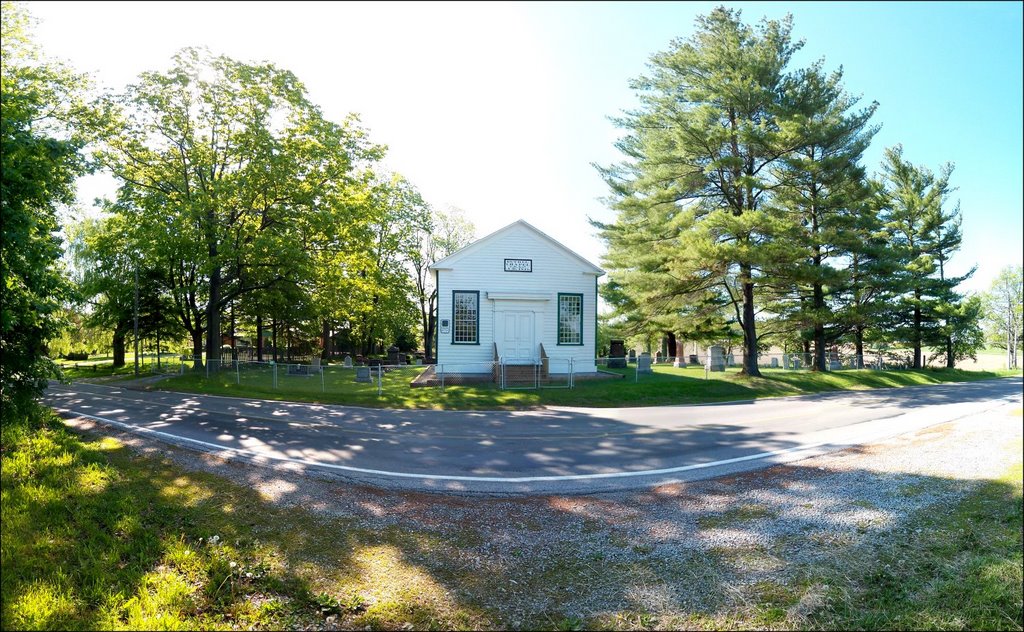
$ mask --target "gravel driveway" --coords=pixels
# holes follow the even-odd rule
[[[450,579],[443,588],[454,602],[475,604],[510,627],[557,626],[550,614],[539,620],[531,613],[560,613],[569,623],[636,612],[656,615],[659,627],[685,626],[688,619],[672,620],[681,613],[704,612],[710,617],[742,607],[749,595],[769,590],[784,590],[812,565],[826,563],[838,552],[898,534],[917,510],[954,502],[982,480],[999,477],[1020,457],[1022,429],[1019,402],[874,444],[744,474],[711,480],[660,486],[646,491],[514,499],[475,498],[385,491],[294,474],[294,466],[276,469],[220,460],[210,455],[183,450],[133,434],[103,430],[142,452],[166,457],[189,469],[211,472],[258,490],[269,503],[302,508],[320,516],[353,520],[368,530],[402,530],[430,541],[401,552],[433,576]],[[815,608],[816,588],[803,586],[801,602],[787,612],[787,627],[799,622],[804,610]],[[85,430],[95,427],[88,420],[69,420],[71,426]]]

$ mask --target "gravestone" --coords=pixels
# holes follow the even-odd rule
[[[389,347],[387,351],[388,355],[387,363],[390,365],[396,365],[400,363],[399,353],[399,349],[396,345],[391,347]]]
[[[771,368],[778,368],[779,366],[778,358],[776,357],[772,357],[770,361]]]
[[[829,359],[829,370],[832,371],[843,369],[842,368],[841,362],[837,353],[831,353]]]
[[[608,368],[625,368],[626,366],[624,342],[623,340],[616,340],[614,339],[610,341],[610,349],[608,363]]]
[[[346,368],[352,368],[353,366],[353,361],[351,356],[347,354],[344,358],[343,363],[343,367]]]
[[[708,350],[708,370],[712,372],[725,372],[725,363],[724,348],[719,345],[713,345]]]
[[[730,352],[726,357],[726,366],[730,367],[734,366],[734,355]]]
[[[783,367],[786,371],[790,369],[790,358],[789,354],[784,354],[783,357]]]
[[[356,372],[355,381],[358,383],[372,383],[372,380],[370,372],[370,368],[366,366],[360,366],[356,368]]]
[[[801,359],[797,358],[793,358],[792,363],[792,368],[795,369],[800,369],[802,365],[802,363]]]
[[[628,357],[627,362],[631,364],[635,364],[637,356],[636,357],[636,352],[634,349],[630,349],[628,353]]]
[[[664,357],[661,351],[657,351],[659,352],[656,352],[655,363],[660,364],[664,362]]]
[[[637,373],[653,373],[652,366],[651,368],[652,359],[649,353],[642,353],[637,359]]]
[[[690,354],[689,357],[689,364],[692,365],[698,365],[699,363],[698,355],[696,354]]]

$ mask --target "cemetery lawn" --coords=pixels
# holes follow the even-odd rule
[[[502,390],[490,384],[459,386],[412,388],[409,383],[423,370],[421,366],[398,369],[385,373],[380,396],[377,384],[355,383],[353,370],[333,365],[327,367],[323,376],[287,376],[280,370],[276,388],[269,368],[244,369],[239,373],[228,371],[210,374],[188,373],[161,381],[154,386],[162,390],[275,400],[336,404],[381,408],[478,410],[527,409],[546,406],[607,407],[632,407],[726,402],[844,390],[859,390],[971,381],[1018,375],[1020,371],[973,371],[938,369],[880,371],[872,370],[850,370],[822,373],[765,369],[761,378],[742,377],[736,369],[705,376],[703,368],[676,368],[669,366],[655,366],[653,375],[641,375],[637,382],[634,367],[609,370],[623,377],[604,379],[578,379],[574,389]]]

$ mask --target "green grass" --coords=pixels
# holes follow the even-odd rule
[[[1024,471],[1020,460],[999,479],[984,482],[956,506],[928,509],[899,537],[865,554],[839,556],[841,570],[818,580],[830,582],[828,604],[811,618],[812,627],[832,629],[930,629],[1021,630],[1024,619],[1022,612],[1023,567],[1022,548],[1022,482]],[[1024,447],[1018,442],[1011,448],[1018,456]]]
[[[711,374],[706,380],[703,368],[680,368],[656,366],[652,375],[642,375],[638,383],[633,368],[613,370],[623,379],[578,380],[575,389],[501,390],[492,385],[449,386],[443,391],[437,388],[411,388],[410,383],[423,368],[402,368],[384,374],[383,395],[378,396],[376,384],[355,383],[353,370],[332,366],[327,368],[322,384],[319,376],[286,376],[283,367],[278,371],[278,387],[274,387],[270,368],[243,369],[237,377],[234,371],[215,372],[208,378],[202,373],[188,373],[161,381],[157,388],[166,390],[279,400],[287,400],[393,408],[466,409],[522,409],[550,405],[600,407],[645,406],[722,402],[843,390],[858,390],[981,380],[1016,374],[1010,372],[933,369],[892,371],[863,370],[820,373],[767,369],[762,378],[747,378],[734,371]]]
[[[167,460],[134,455],[114,439],[75,435],[48,412],[30,424],[4,427],[2,439],[2,629],[311,629],[334,621],[349,628],[397,629],[409,622],[417,629],[472,629],[480,627],[481,611],[453,601],[439,582],[408,559],[429,534],[365,529],[344,519],[326,520],[292,509],[279,509],[263,501],[257,492],[211,475],[184,471]]]
[[[501,549],[501,537],[470,522],[453,528],[400,515],[373,527],[353,518],[333,517],[269,503],[254,489],[210,474],[188,471],[164,457],[140,456],[113,439],[71,432],[47,412],[28,424],[5,424],[0,437],[2,526],[0,629],[482,629],[518,627],[495,608],[520,593],[549,595],[548,604],[534,612],[516,612],[527,629],[741,629],[764,628],[851,629],[1021,629],[1021,443],[1008,447],[1016,465],[1000,479],[975,484],[960,501],[923,510],[881,542],[820,546],[817,554],[798,564],[770,550],[736,549],[679,559],[592,560],[560,547],[537,556],[527,551],[493,560],[499,567],[477,567],[473,561]],[[693,594],[718,595],[703,607],[671,602],[663,612],[609,611],[599,602],[591,612],[567,611],[562,601],[569,592],[586,595],[591,587],[616,582],[618,594],[657,581],[672,581]],[[733,524],[751,525],[772,515],[753,505],[721,514]],[[749,585],[717,583],[752,566],[777,570]],[[587,532],[604,541],[622,527],[592,519]],[[811,592],[825,596],[804,615],[793,616],[793,608]],[[365,501],[387,507],[393,496],[365,496]],[[936,485],[959,486],[962,482],[936,479]],[[623,544],[648,547],[647,542],[626,540]]]
[[[61,368],[63,376],[68,379],[121,376],[126,377],[133,377],[135,369],[134,356],[129,353],[125,357],[126,365],[114,369],[112,356],[92,356],[87,360],[56,360],[57,365]],[[156,367],[156,354],[140,354],[140,374],[144,373],[148,376]],[[179,367],[180,363],[176,354],[162,353],[161,358],[162,370]]]

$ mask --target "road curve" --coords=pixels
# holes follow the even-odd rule
[[[440,411],[375,409],[165,392],[149,392],[95,384],[50,385],[43,400],[68,419],[85,419],[224,456],[386,487],[451,493],[510,494],[581,493],[640,488],[749,470],[865,443],[1021,401],[1022,380],[1018,377],[976,382],[823,394],[711,405],[605,409],[558,408],[530,411]]]

